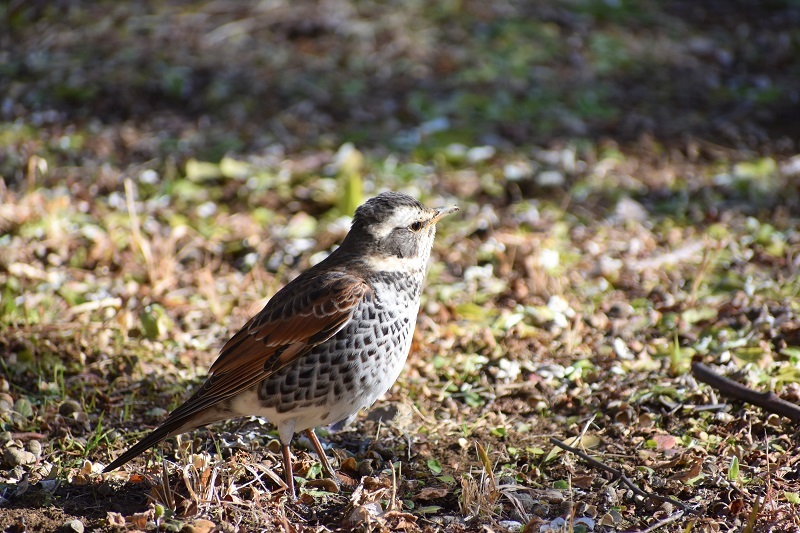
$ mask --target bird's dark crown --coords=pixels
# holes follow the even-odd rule
[[[403,206],[415,208],[423,212],[430,211],[426,206],[411,196],[402,193],[391,191],[386,191],[372,198],[357,208],[354,215],[353,224],[361,224],[366,225],[383,221],[397,208]]]

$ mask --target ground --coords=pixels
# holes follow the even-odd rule
[[[800,531],[800,461],[797,427],[791,420],[728,397],[694,378],[690,364],[697,361],[748,387],[800,402],[800,230],[799,62],[800,9],[795,2],[646,2],[586,0],[527,2],[203,2],[190,0],[163,2],[10,2],[0,8],[5,31],[0,31],[0,444],[0,528],[5,531],[154,530],[175,531],[346,530],[459,531]],[[320,434],[345,483],[336,493],[304,437],[293,442],[300,501],[285,501],[275,429],[258,419],[232,420],[167,441],[115,473],[101,474],[102,467],[157,424],[199,384],[222,345],[276,290],[340,243],[355,205],[383,189],[405,190],[433,207],[457,203],[463,210],[440,223],[409,361],[396,386],[348,429]],[[570,443],[601,464],[556,447],[550,437]]]

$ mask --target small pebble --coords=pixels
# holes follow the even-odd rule
[[[65,523],[64,526],[65,530],[68,531],[78,533],[84,533],[84,526],[82,522],[78,519],[74,519]]]
[[[59,407],[59,413],[63,416],[69,416],[76,412],[81,410],[81,406],[79,402],[71,399],[66,399]]]
[[[567,530],[567,524],[565,519],[561,517],[556,517],[558,518],[553,519],[550,523],[542,524],[539,529],[540,533],[547,533],[557,531]]]
[[[537,501],[528,493],[521,492],[514,495],[518,502],[525,511],[530,514],[537,504]]]
[[[54,493],[60,484],[59,480],[55,479],[44,479],[40,481],[40,485],[43,491],[50,494]]]
[[[26,449],[34,455],[37,460],[41,457],[42,450],[42,446],[40,442],[36,440],[29,440],[25,445]]]
[[[0,393],[0,413],[10,412],[13,409],[14,401],[13,397],[9,394],[5,393]]]
[[[467,151],[466,156],[467,160],[471,163],[477,163],[489,160],[495,155],[496,151],[494,147],[486,145],[488,146],[478,146],[471,148]]]
[[[535,182],[542,187],[559,187],[565,184],[565,177],[563,173],[555,170],[549,170],[541,172],[537,177]]]

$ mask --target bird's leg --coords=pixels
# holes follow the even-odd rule
[[[305,430],[306,435],[310,440],[315,450],[319,457],[323,470],[327,477],[333,480],[338,486],[339,482],[338,476],[328,460],[320,442],[313,429],[314,428]]]
[[[292,501],[296,500],[295,486],[294,482],[291,453],[289,444],[281,443],[285,480],[287,487],[287,493],[290,500]]]

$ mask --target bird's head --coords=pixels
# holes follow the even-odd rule
[[[423,268],[428,261],[436,229],[436,224],[441,218],[458,210],[457,206],[435,209],[429,208],[417,200],[405,194],[394,192],[384,192],[366,202],[357,209],[354,216],[351,230],[342,246],[349,242],[363,248],[375,268],[382,270],[401,270],[401,264],[409,262]]]

